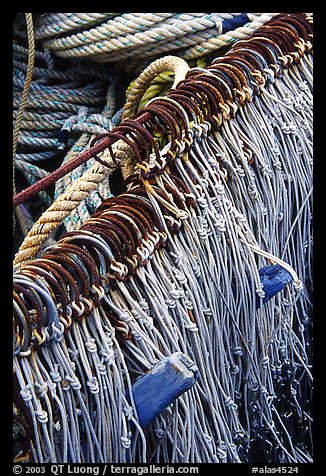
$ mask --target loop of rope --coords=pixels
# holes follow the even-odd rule
[[[124,106],[124,110],[122,120],[133,117],[137,111],[138,104],[144,93],[151,82],[158,74],[166,71],[170,71],[174,73],[174,80],[171,86],[171,89],[175,88],[180,81],[185,78],[186,75],[190,68],[185,61],[175,56],[166,56],[151,63],[137,78],[128,92],[127,100]]]
[[[312,89],[312,54],[280,18],[274,33],[283,46],[275,68],[269,68],[271,58],[266,52],[268,41],[246,43],[246,47],[215,61],[207,71],[188,71],[186,79],[164,97],[150,100],[144,109],[143,124],[128,119],[106,135],[130,146],[128,155],[135,154],[137,166],[124,183],[124,192],[104,202],[79,230],[67,233],[38,258],[14,272],[14,390],[16,413],[23,423],[27,461],[36,463],[161,462],[167,463],[272,461],[282,463],[311,462],[311,303],[312,275],[311,271]],[[131,384],[165,357],[182,350],[198,365],[199,378],[196,384],[179,398],[142,431]],[[284,266],[295,280],[265,304],[261,275],[275,267],[260,268],[264,260]],[[165,131],[171,141],[159,152],[149,131]],[[301,23],[309,31],[303,15],[284,15],[300,31]],[[107,152],[114,165],[119,165],[112,143]],[[297,55],[290,56],[293,43],[298,45]],[[305,80],[307,89],[296,87]]]

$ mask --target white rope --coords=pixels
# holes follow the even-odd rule
[[[105,19],[119,15],[119,13],[44,13],[37,18],[36,23],[36,29],[35,34],[37,39],[42,39],[56,35],[79,28],[92,25],[102,21]]]
[[[33,274],[27,264],[14,274],[14,285],[18,286],[15,304],[14,360],[15,378],[35,435],[30,450],[34,462],[197,463],[272,461],[280,464],[311,462],[309,435],[311,418],[306,412],[311,396],[310,333],[309,329],[311,308],[308,291],[300,286],[309,284],[311,277],[312,119],[311,55],[306,54],[293,71],[274,78],[266,87],[252,79],[251,84],[260,94],[240,107],[235,118],[223,121],[217,131],[207,122],[193,124],[187,132],[193,143],[187,152],[184,140],[180,141],[169,173],[164,169],[151,181],[139,177],[127,186],[129,195],[153,207],[162,230],[154,227],[145,240],[135,220],[125,214],[125,220],[142,240],[133,257],[139,265],[130,276],[126,265],[112,260],[113,252],[104,238],[85,229],[62,239],[62,243],[78,244],[96,264],[101,287],[94,286],[91,267],[79,266],[83,279],[76,272],[63,291],[68,293],[67,316],[64,320],[62,301],[44,277]],[[140,428],[134,401],[127,402],[127,392],[132,393],[131,383],[165,356],[177,351],[185,352],[199,367],[199,380],[193,387],[144,429]],[[258,272],[266,262],[280,263],[293,276],[293,282],[257,310],[257,302],[265,297]],[[25,286],[40,305],[45,340],[36,351],[26,348],[29,332],[37,337],[36,318],[27,325],[20,307],[28,307],[29,300],[23,292]],[[102,303],[98,307],[80,291],[86,288],[95,292]],[[114,271],[120,276],[114,287],[108,285],[108,277]],[[48,251],[60,253],[60,242],[42,253],[44,258]],[[80,293],[78,306],[73,285],[75,281]],[[162,162],[171,143],[160,151]],[[123,209],[111,214],[123,218]],[[187,190],[172,178],[174,173]],[[163,238],[165,246],[154,249]]]
[[[45,47],[53,51],[59,56],[66,58],[75,57],[86,58],[90,57],[95,61],[114,61],[125,58],[143,55],[154,56],[175,49],[180,50],[183,57],[187,59],[200,56],[226,45],[238,39],[246,37],[275,14],[248,13],[246,17],[250,21],[232,31],[222,34],[223,20],[231,20],[242,15],[237,13],[188,13],[127,13],[113,18],[109,17],[107,21],[88,30],[84,28],[82,32],[59,38],[48,39],[44,43]]]

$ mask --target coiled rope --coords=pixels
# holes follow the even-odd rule
[[[239,43],[238,57],[235,49],[206,69],[194,68],[180,84],[166,96],[149,102],[143,111],[155,111],[168,128],[171,109],[184,128],[182,136],[171,142],[157,154],[147,155],[148,162],[138,159],[133,175],[125,183],[127,191],[119,197],[107,200],[78,232],[66,235],[37,259],[18,268],[13,278],[16,287],[15,308],[14,358],[17,404],[26,418],[26,427],[32,436],[26,458],[35,462],[149,462],[178,463],[271,461],[281,463],[312,462],[310,401],[312,380],[310,346],[311,305],[310,298],[311,267],[312,107],[312,44],[308,41],[309,17],[293,14],[279,17],[286,31],[287,21],[305,20],[306,38],[270,63],[257,50],[252,59],[262,61],[260,71],[247,69],[238,88],[230,89],[230,101],[217,103],[218,89],[209,89],[211,75],[225,70],[225,64],[234,65],[248,45],[254,50],[254,43]],[[185,352],[200,366],[199,383],[145,429],[140,429],[135,406],[126,399],[132,381],[164,356],[178,350]],[[257,309],[264,296],[258,271],[266,260],[283,265],[291,274],[294,282],[280,295]],[[55,273],[61,271],[61,288],[46,274],[46,284],[39,274],[47,263]],[[197,86],[196,102],[191,107],[181,92]],[[229,84],[223,74],[217,82],[228,90]],[[69,273],[65,273],[59,263],[69,262]],[[108,150],[108,166],[117,165]],[[33,319],[26,310],[42,313]],[[131,212],[126,205],[131,201],[134,205]],[[97,228],[102,219],[106,228]],[[290,258],[287,265],[280,256]]]
[[[90,22],[90,29],[86,28],[88,22],[81,22],[82,31],[74,34],[67,36],[62,36],[65,31],[65,21],[64,14],[61,14],[61,22],[56,24],[55,32],[44,26],[44,22],[51,24],[51,16],[57,14],[49,14],[38,19],[40,23],[36,30],[36,37],[45,39],[43,44],[57,55],[64,58],[77,57],[107,62],[120,61],[127,58],[141,60],[145,56],[151,58],[177,49],[177,55],[185,59],[195,58],[246,37],[275,15],[274,13],[190,13],[125,13],[112,18],[112,14],[107,14],[105,21],[95,26]],[[66,14],[67,22],[71,27],[70,16],[78,14]],[[48,38],[55,34],[55,38]],[[76,26],[80,27],[77,21]]]

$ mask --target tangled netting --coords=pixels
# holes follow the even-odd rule
[[[191,68],[185,79],[163,97],[151,100],[137,115],[114,128],[115,134],[132,145],[135,161],[134,173],[125,180],[123,194],[105,200],[79,230],[69,231],[39,256],[14,271],[14,417],[21,436],[17,461],[52,462],[180,463],[257,462],[291,463],[312,461],[312,234],[312,18],[305,14],[286,14],[275,17],[247,40],[238,42],[223,56],[216,58],[208,68]],[[133,382],[165,357],[177,352],[185,353],[199,368],[198,382],[145,427],[141,427],[133,397]],[[291,283],[267,302],[261,279],[262,270],[269,264],[282,266],[292,277]],[[153,137],[154,132],[166,132],[171,140],[160,150]],[[137,123],[137,116],[148,112],[146,127]]]

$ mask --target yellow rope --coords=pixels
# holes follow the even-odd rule
[[[149,100],[155,97],[162,96],[166,94],[170,90],[174,80],[175,75],[173,71],[167,71],[159,74],[154,78],[148,87],[139,101],[137,108],[137,112],[143,109],[146,105]],[[167,141],[167,138],[164,138],[162,133],[156,132],[152,135],[159,148],[163,147]],[[136,81],[132,81],[126,91],[126,95],[127,97],[135,82]]]
[[[14,127],[13,136],[13,194],[16,195],[15,172],[15,159],[21,123],[25,109],[30,85],[31,83],[34,67],[35,51],[35,47],[34,30],[32,13],[25,13],[26,23],[27,27],[28,41],[28,60],[27,71],[20,104],[17,115]],[[15,211],[23,233],[25,237],[28,232],[28,227],[23,216],[20,206],[19,206],[13,211]]]
[[[155,97],[163,96],[170,90],[175,78],[175,74],[174,71],[163,71],[153,78],[149,85],[145,90],[143,94],[138,103],[137,108],[135,105],[135,110],[138,112],[143,109],[146,105],[148,101]],[[160,149],[165,146],[169,139],[162,134],[162,133],[154,132],[153,137]],[[206,57],[202,57],[188,63],[194,63],[190,66],[204,67],[203,68],[207,66],[207,61]],[[126,97],[128,98],[129,94],[132,89],[134,85],[136,80],[133,80],[129,85],[126,91]]]
[[[148,101],[153,98],[164,95],[168,91],[170,90],[173,83],[176,74],[172,71],[165,71],[158,74],[151,82],[145,91],[143,95],[139,101],[137,108],[137,112],[144,108]],[[195,60],[194,65],[203,68],[207,66],[207,61],[206,57],[202,57]],[[136,80],[133,80],[129,85],[126,91],[126,96],[127,98],[131,90],[134,85]]]

